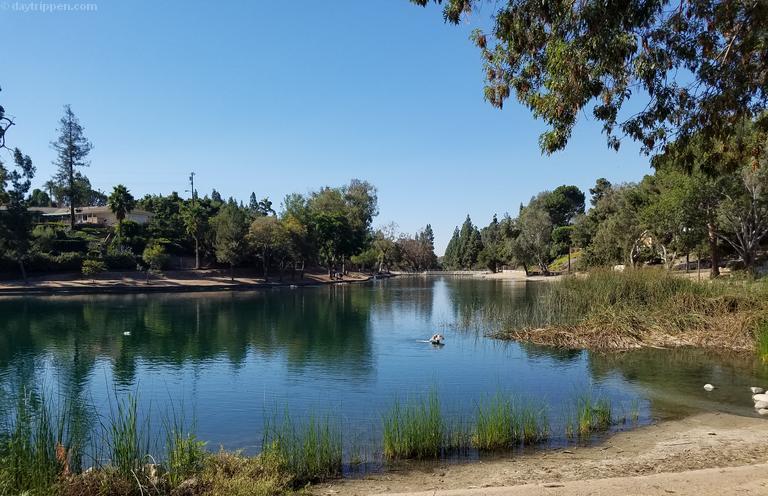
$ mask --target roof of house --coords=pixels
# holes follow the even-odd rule
[[[84,207],[79,207],[75,208],[75,214],[106,215],[111,215],[113,214],[109,208],[105,206],[88,206]],[[50,216],[69,215],[70,211],[68,207],[62,208],[52,207],[30,207],[30,211],[36,211],[41,213],[45,216]],[[128,214],[148,215],[152,215],[151,213],[143,210],[133,210]]]
[[[45,216],[52,216],[69,215],[70,213],[69,207],[39,207],[35,206],[27,208],[29,211],[39,213]],[[75,214],[86,214],[97,215],[102,214],[111,215],[112,213],[108,206],[87,206],[85,207],[75,207]],[[144,210],[134,209],[129,214],[134,214],[151,216],[152,213]],[[7,210],[7,206],[0,206],[0,210]]]

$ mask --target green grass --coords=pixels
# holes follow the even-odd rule
[[[435,458],[439,457],[443,449],[445,438],[445,424],[440,409],[437,391],[433,390],[425,397],[416,398],[404,404],[397,400],[389,411],[383,417],[383,453],[386,459],[413,459]]]
[[[576,398],[573,412],[566,422],[565,432],[567,438],[573,438],[588,439],[592,433],[608,430],[613,423],[613,415],[611,401],[605,397],[593,397],[592,393],[586,393]]]
[[[138,402],[135,395],[129,395],[125,398],[117,399],[114,408],[110,402],[111,414],[105,429],[108,434],[108,445],[110,456],[110,464],[121,475],[126,478],[137,477],[144,472],[145,465],[151,462],[150,452],[149,419],[140,425],[138,414]]]
[[[56,457],[56,439],[58,433],[54,432],[54,418],[47,405],[41,401],[37,403],[32,395],[24,392],[19,397],[13,417],[4,430],[0,444],[0,494],[19,494],[23,493],[38,494],[54,483],[63,465]]]
[[[768,318],[764,318],[766,319],[761,320],[757,327],[756,336],[757,345],[756,346],[758,355],[764,363],[768,363]]]
[[[509,449],[521,444],[526,445],[536,444],[546,439],[549,434],[549,425],[544,406],[531,402],[522,402],[507,394],[498,393],[478,403],[476,411],[474,430],[472,438],[474,447],[484,451]]]
[[[273,420],[266,424],[262,452],[265,456],[283,460],[287,471],[293,475],[293,483],[297,485],[324,480],[337,477],[341,474],[343,453],[341,427],[326,417],[320,420],[311,415],[306,424],[296,425],[287,412],[282,418]]]
[[[175,415],[168,416],[165,423],[166,447],[165,468],[167,472],[168,481],[171,487],[176,487],[184,481],[200,473],[204,466],[208,454],[205,449],[206,443],[198,440],[192,429],[186,429],[183,416]]]

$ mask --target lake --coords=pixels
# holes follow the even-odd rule
[[[383,415],[394,401],[437,390],[444,414],[458,420],[469,418],[480,400],[500,390],[544,402],[552,425],[551,445],[565,444],[563,420],[577,396],[587,391],[610,398],[616,415],[639,408],[639,423],[713,410],[755,416],[747,386],[768,384],[768,368],[751,356],[714,354],[698,350],[645,350],[616,354],[564,351],[490,339],[475,329],[464,328],[469,313],[490,304],[510,311],[535,304],[542,284],[461,277],[401,277],[362,284],[264,290],[248,292],[8,298],[0,300],[0,406],[5,410],[19,391],[41,387],[65,399],[80,398],[103,416],[116,395],[137,394],[143,416],[161,419],[171,408],[193,418],[198,436],[215,449],[219,446],[254,453],[260,449],[265,420],[287,410],[297,419],[326,415],[341,421],[345,444],[365,447],[372,459],[376,459]],[[439,348],[422,341],[438,331],[446,336],[446,345]],[[719,387],[709,394],[701,387],[708,382]]]

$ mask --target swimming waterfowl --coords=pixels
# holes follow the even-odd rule
[[[707,391],[711,391],[716,388],[713,385],[709,384],[705,384],[704,387],[705,390]]]
[[[431,337],[429,341],[433,344],[436,345],[443,345],[444,343],[444,338],[441,334],[437,333]]]

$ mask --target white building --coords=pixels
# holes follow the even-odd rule
[[[79,207],[75,208],[75,224],[82,225],[112,226],[117,224],[117,219],[114,213],[106,206],[91,206],[87,207]],[[29,210],[38,214],[44,222],[69,222],[70,214],[70,209],[67,207],[62,208],[42,207],[30,207]],[[130,220],[142,225],[147,224],[151,219],[153,214],[149,212],[141,210],[134,210],[126,214],[125,220]]]

